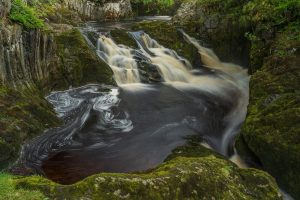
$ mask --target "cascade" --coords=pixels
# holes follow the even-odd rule
[[[96,173],[103,172],[131,172],[147,170],[154,167],[163,162],[173,149],[186,143],[186,137],[193,135],[201,136],[204,145],[228,157],[232,155],[234,138],[238,132],[245,117],[248,100],[248,84],[249,78],[246,70],[239,66],[221,61],[212,50],[202,46],[197,40],[180,30],[186,41],[196,47],[200,55],[203,68],[194,70],[190,62],[179,55],[174,51],[163,46],[149,35],[142,31],[127,33],[137,42],[137,49],[116,43],[107,33],[102,32],[96,40],[88,40],[89,45],[94,47],[98,56],[112,68],[118,87],[99,85],[88,85],[63,91],[54,92],[47,97],[48,101],[52,103],[59,117],[64,121],[64,125],[54,129],[50,129],[24,146],[20,160],[24,165],[53,180],[65,184],[70,184]],[[155,69],[161,78],[161,82],[144,82],[143,76],[147,73],[143,67],[145,63]],[[85,35],[86,40],[89,36]]]

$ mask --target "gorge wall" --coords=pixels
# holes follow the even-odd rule
[[[182,4],[173,18],[174,23],[184,26],[187,30],[191,30],[199,40],[209,42],[220,56],[224,55],[228,61],[243,64],[248,64],[251,76],[250,85],[250,102],[248,108],[248,114],[240,135],[236,142],[237,150],[248,163],[254,163],[274,176],[282,188],[289,192],[296,199],[300,198],[299,172],[300,166],[300,152],[299,143],[300,139],[299,114],[299,103],[300,67],[299,52],[300,40],[299,36],[300,6],[299,1],[274,1],[270,0],[258,1],[216,1],[212,2],[197,0],[199,1],[188,1]]]

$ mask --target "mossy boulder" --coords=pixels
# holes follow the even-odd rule
[[[51,74],[50,79],[51,89],[58,89],[67,88],[71,86],[75,87],[90,83],[97,83],[110,84],[114,85],[115,83],[113,79],[113,73],[109,66],[97,56],[94,50],[90,47],[89,47],[84,38],[81,34],[78,29],[72,29],[67,31],[57,34],[55,38],[55,41],[57,45],[58,51],[59,60],[57,64],[57,72]]]
[[[196,142],[192,142],[174,151],[172,156],[165,162],[156,168],[145,172],[124,174],[120,173],[102,173],[91,176],[73,185],[60,185],[38,176],[26,177],[16,177],[14,181],[16,188],[30,190],[39,190],[46,196],[52,199],[142,199],[151,199],[155,200],[162,199],[258,199],[283,199],[273,178],[265,172],[254,169],[240,169],[234,164],[213,153],[210,149],[206,149]]]
[[[250,103],[248,107],[248,114],[242,129],[241,136],[237,141],[237,147],[241,155],[247,160],[251,160],[251,154],[256,156],[263,168],[276,178],[280,186],[292,195],[296,199],[300,199],[300,186],[299,182],[300,178],[300,127],[299,123],[300,119],[300,93],[299,89],[300,83],[300,51],[299,53],[300,39],[299,24],[291,23],[279,32],[277,32],[275,38],[270,45],[270,49],[271,55],[264,59],[264,65],[253,74],[250,81]]]
[[[138,46],[133,38],[131,37],[130,36],[127,30],[123,29],[114,29],[110,31],[110,33],[114,41],[118,44],[126,45],[127,46],[131,48],[138,48]]]

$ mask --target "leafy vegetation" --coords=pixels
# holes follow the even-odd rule
[[[175,13],[176,9],[180,4],[180,0],[132,0],[131,3],[134,11],[136,15],[171,15]]]
[[[299,24],[300,16],[300,0],[254,0],[248,2],[243,8],[243,18],[247,20],[251,26],[251,30],[246,35],[251,42],[250,61],[250,72],[253,73],[263,65],[263,58],[268,56],[273,53],[270,48],[275,37],[276,33],[280,32],[285,29],[286,26],[293,26],[295,31],[300,28]],[[286,35],[289,36],[288,32]]]
[[[42,28],[44,25],[44,24],[43,20],[40,19],[38,13],[34,7],[31,7],[27,5],[21,0],[13,0],[12,2],[12,6],[9,18],[12,20],[20,23],[27,28],[32,29],[38,28]]]

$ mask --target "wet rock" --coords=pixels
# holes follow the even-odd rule
[[[53,35],[44,32],[40,30],[25,30],[20,26],[15,24],[13,25],[6,24],[5,27],[0,29],[0,68],[1,82],[7,84],[14,86],[28,82],[37,82],[42,81],[49,76],[51,62],[55,59],[55,46],[53,42]]]
[[[0,120],[0,169],[7,167],[15,161],[20,152],[23,142],[35,137],[43,132],[47,128],[60,125],[60,120],[56,116],[55,112],[52,110],[52,106],[45,100],[38,89],[33,84],[29,85],[25,85],[16,89],[6,86],[0,85],[0,105],[4,105],[1,107]]]
[[[0,19],[6,17],[9,12],[11,8],[11,0],[2,0],[0,3]]]
[[[125,18],[131,16],[132,11],[131,9],[131,5],[129,0],[121,0],[118,2],[110,2],[104,3],[103,7],[105,19],[108,20],[114,20],[122,18]]]
[[[137,23],[130,28],[134,31],[139,31],[143,30],[144,31],[148,34],[160,44],[167,48],[174,50],[178,53],[178,55],[186,59],[192,64],[193,68],[198,68],[202,65],[200,57],[197,49],[192,45],[191,45],[185,41],[182,35],[177,29],[178,28],[179,28],[168,22],[160,21],[144,21],[146,22]]]
[[[65,0],[66,5],[71,9],[77,11],[84,19],[89,20],[114,20],[123,18],[130,17],[132,12],[131,5],[129,0],[121,0],[112,2],[106,1],[104,1],[100,4],[94,1],[84,0],[80,1],[74,0]]]
[[[224,1],[218,1],[212,2],[200,0],[190,0],[182,3],[174,16],[173,15],[172,21],[175,25],[180,26],[188,33],[201,41],[206,46],[213,49],[220,58],[222,60],[235,63],[247,67],[249,63],[249,41],[244,37],[244,33],[248,30],[249,26],[246,22],[242,23],[239,16],[236,14],[236,10],[240,9],[241,4]]]
[[[259,161],[263,169],[267,171],[275,177],[281,187],[292,195],[296,199],[300,198],[299,172],[300,168],[300,129],[299,125],[300,117],[299,113],[300,105],[299,100],[300,70],[299,66],[300,64],[299,53],[296,52],[292,53],[285,50],[289,49],[300,45],[300,40],[292,36],[300,33],[294,31],[293,25],[284,29],[281,33],[277,33],[275,39],[273,40],[270,48],[286,52],[285,54],[278,54],[273,51],[272,55],[264,59],[264,62],[260,69],[253,74],[250,81],[250,103],[248,107],[248,115],[242,129],[241,136],[237,141],[237,148],[244,159],[251,160],[253,157]]]
[[[72,29],[62,33],[55,36],[55,42],[57,46],[57,51],[59,58],[57,64],[57,70],[59,71],[51,76],[51,80],[48,86],[53,89],[60,89],[67,88],[70,86],[74,87],[83,85],[89,83],[102,83],[115,85],[114,84],[112,71],[109,66],[100,59],[96,54],[94,50],[90,48],[84,38],[81,34],[77,29]]]

